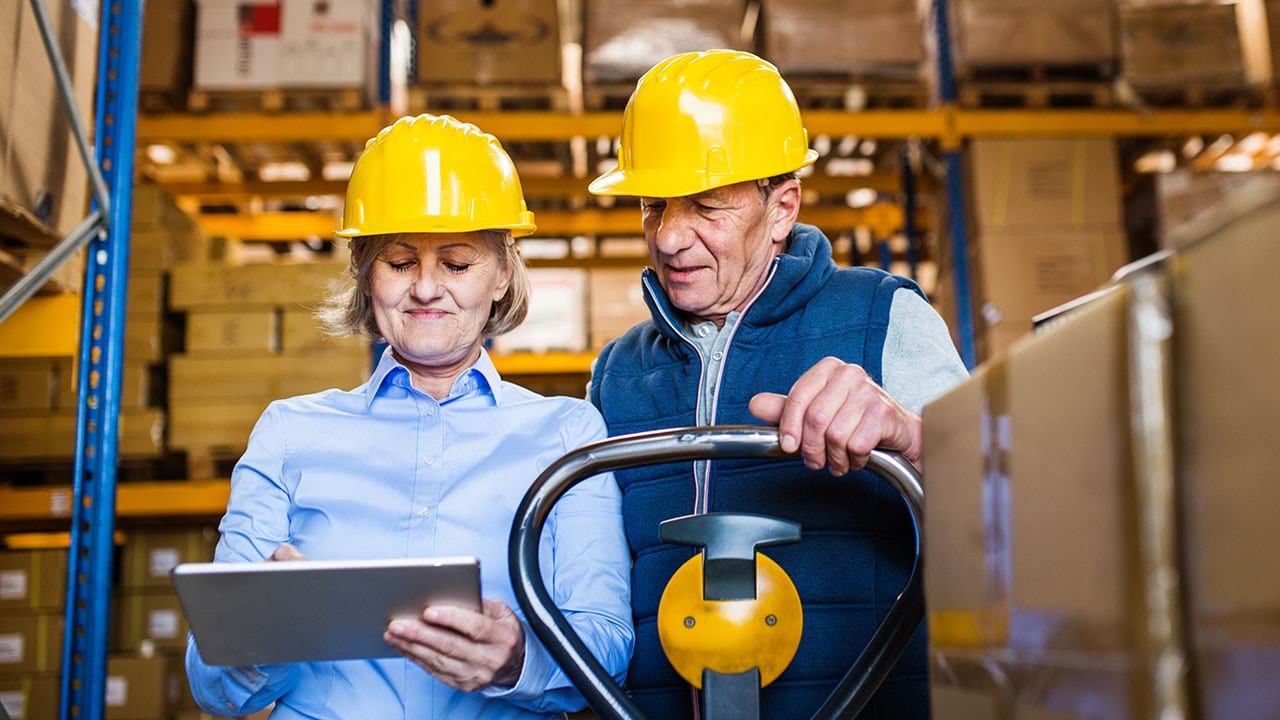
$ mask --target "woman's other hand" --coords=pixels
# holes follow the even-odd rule
[[[404,618],[393,620],[384,636],[386,642],[439,680],[455,688],[469,692],[492,685],[513,686],[518,682],[524,660],[525,639],[523,627],[511,608],[501,601],[485,599],[482,612],[448,606],[427,607],[419,618]]]
[[[266,561],[301,561],[309,559],[291,545],[286,543],[277,547]]]

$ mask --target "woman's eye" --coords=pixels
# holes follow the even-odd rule
[[[388,263],[396,272],[407,272],[415,263],[415,261],[409,260],[410,261],[388,262]]]
[[[446,262],[444,264],[447,269],[455,273],[465,272],[470,266],[470,264]]]

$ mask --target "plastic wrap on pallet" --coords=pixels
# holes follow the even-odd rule
[[[1256,31],[1239,22],[1240,3],[1222,4],[1122,7],[1119,16],[1120,20],[1124,78],[1134,87],[1179,87],[1189,82],[1236,87],[1249,84],[1257,71],[1249,68],[1242,44],[1242,33]]]
[[[742,37],[746,3],[741,0],[667,0],[639,3],[629,0],[594,0],[584,3],[584,69],[587,81],[600,83],[633,81],[659,61],[673,54],[717,48],[750,49],[751,39]]]
[[[893,79],[913,79],[919,74],[919,65],[924,59],[921,23],[913,0],[823,0],[803,3],[769,0],[762,4],[763,47],[766,58],[775,64],[784,75],[839,76],[857,75]]]
[[[963,73],[979,67],[994,67],[1084,65],[1106,65],[1114,62],[1118,54],[1114,26],[1115,0],[1057,0],[1047,3],[1030,0],[951,0],[950,5],[953,55],[957,71]],[[919,7],[924,18],[932,12],[932,1],[921,0]],[[931,53],[936,53],[936,43],[926,23],[926,41]]]

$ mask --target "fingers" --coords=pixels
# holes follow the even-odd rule
[[[836,358],[828,357],[820,361],[802,375],[791,388],[778,423],[782,450],[791,453],[802,447],[806,416],[812,403],[826,388],[831,375],[845,364]]]
[[[764,392],[754,395],[749,402],[749,411],[757,418],[769,424],[777,425],[780,419],[787,400],[787,396],[775,393]]]
[[[281,545],[276,548],[268,559],[270,561],[302,561],[308,559],[304,555],[291,545],[286,543]]]
[[[402,619],[393,621],[384,634],[384,641],[437,679],[455,688],[469,692],[491,684],[492,674],[486,672],[484,663],[469,661],[456,655],[463,646],[455,639],[448,637],[449,633],[432,628],[415,620]]]
[[[420,618],[397,619],[390,624],[384,636],[386,642],[443,682],[467,691],[493,684],[514,685],[518,681],[524,658],[524,640],[523,627],[511,609],[499,600],[485,600],[482,614],[468,609],[445,606],[426,608]]]

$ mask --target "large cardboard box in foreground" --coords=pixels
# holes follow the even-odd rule
[[[87,173],[76,149],[67,116],[62,106],[51,66],[28,2],[9,1],[0,4],[0,88],[0,198],[27,209],[59,233],[68,234],[87,215]],[[96,17],[86,15],[88,3],[46,2],[53,30],[72,80],[73,93],[83,121],[92,126],[97,44]]]
[[[1280,404],[1280,334],[1276,333],[1269,272],[1280,260],[1280,248],[1270,239],[1280,216],[1280,194],[1245,193],[1235,199],[1237,216],[1207,218],[1185,232],[1201,238],[1143,276],[1167,287],[1154,303],[1138,304],[1139,282],[1132,278],[1015,346],[924,410],[926,479],[931,498],[926,515],[926,584],[935,652],[1005,666],[1008,676],[1003,695],[1022,712],[1031,706],[1059,718],[1124,718],[1162,715],[1157,709],[1199,699],[1199,718],[1265,717],[1280,706],[1280,583],[1270,551],[1280,540],[1280,505],[1273,500],[1275,472],[1270,450],[1280,442],[1275,413]],[[1141,399],[1165,397],[1151,422],[1137,422]],[[1135,356],[1141,337],[1170,338],[1154,355]],[[940,675],[934,679],[949,691],[974,689]],[[1164,371],[1149,360],[1164,357]]]
[[[452,83],[464,85],[510,83],[560,84],[561,79],[561,52],[558,14],[556,0],[500,0],[496,2],[481,2],[477,0],[437,0],[420,6],[416,48],[418,83]]]

